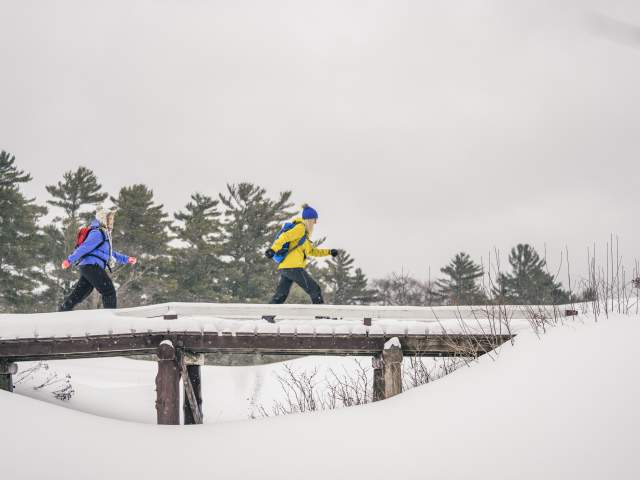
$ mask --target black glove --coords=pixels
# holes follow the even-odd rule
[[[266,249],[265,255],[267,258],[272,259],[275,254],[275,251],[270,248],[267,251]]]
[[[334,257],[338,256],[339,252],[337,249],[331,249],[330,252],[331,256]]]

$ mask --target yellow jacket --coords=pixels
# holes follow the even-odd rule
[[[318,257],[330,255],[330,249],[323,249],[314,247],[309,237],[305,241],[302,245],[296,247],[299,241],[306,233],[306,228],[302,218],[296,218],[292,221],[298,225],[280,235],[270,248],[276,252],[280,251],[285,243],[290,242],[290,248],[289,253],[279,265],[277,269],[300,268],[305,268],[307,264],[307,257],[311,256]]]

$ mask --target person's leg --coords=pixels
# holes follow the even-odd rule
[[[324,302],[320,286],[304,269],[301,268],[297,269],[291,269],[290,278],[302,288],[310,297],[313,304],[323,304]]]
[[[289,294],[293,281],[285,275],[283,271],[281,271],[281,275],[279,283],[276,292],[269,303],[274,304],[281,304],[285,302]]]
[[[102,301],[104,309],[115,309],[117,306],[117,301],[116,290],[110,277],[104,269],[96,265],[80,266],[81,271],[85,277],[102,296]]]
[[[92,284],[82,275],[78,281],[74,286],[70,294],[65,299],[58,309],[61,312],[73,310],[75,306],[83,301],[90,295],[93,290]]]

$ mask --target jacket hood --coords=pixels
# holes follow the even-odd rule
[[[304,225],[305,226],[305,230],[307,230],[307,227],[305,223],[304,224],[305,220],[301,217],[296,217],[291,221],[294,223],[300,223]]]
[[[108,209],[104,208],[103,206],[99,206],[96,210],[95,217],[100,223],[100,224],[105,225],[107,224],[107,218],[109,214],[110,213]]]
[[[101,225],[100,221],[96,218],[95,218],[91,221],[90,226],[90,227],[94,227],[96,228],[101,226]]]

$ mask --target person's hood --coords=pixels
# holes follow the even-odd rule
[[[90,227],[94,228],[98,228],[101,226],[101,222],[96,218],[95,218],[91,221],[90,226]]]
[[[291,221],[294,223],[299,223],[303,225],[305,229],[305,234],[310,235],[313,233],[313,230],[310,231],[307,227],[307,226],[304,219],[301,217],[296,217]]]
[[[103,207],[98,207],[95,214],[95,218],[99,223],[100,224],[104,226],[107,222],[107,217],[109,213],[109,210]]]
[[[307,230],[307,227],[305,221],[302,217],[296,217],[291,221],[294,223],[300,223],[304,225],[305,226],[305,230]]]

